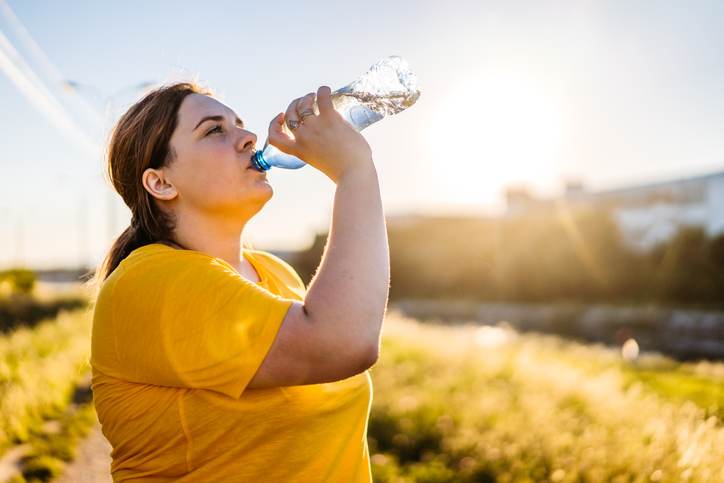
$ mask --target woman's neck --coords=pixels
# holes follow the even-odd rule
[[[240,215],[233,217],[229,216],[225,218],[218,216],[212,218],[206,214],[191,210],[176,214],[176,223],[171,237],[173,242],[180,247],[196,251],[202,252],[225,261],[238,270],[242,263],[241,239],[246,218]]]

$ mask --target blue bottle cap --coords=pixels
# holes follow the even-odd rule
[[[270,170],[271,166],[264,158],[262,151],[256,150],[251,158],[252,165],[259,171],[263,171]]]

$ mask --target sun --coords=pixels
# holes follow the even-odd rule
[[[447,141],[432,147],[438,159],[445,159],[454,168],[455,180],[445,180],[449,188],[451,201],[465,203],[499,196],[505,187],[512,184],[536,185],[555,181],[564,140],[567,133],[562,98],[553,90],[548,90],[533,77],[499,74],[481,76],[455,83],[441,98],[430,126],[432,139]]]

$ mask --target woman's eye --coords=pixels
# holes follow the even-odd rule
[[[207,136],[208,135],[214,132],[218,129],[220,133],[222,130],[222,126],[220,125],[218,125],[216,126],[207,132]]]

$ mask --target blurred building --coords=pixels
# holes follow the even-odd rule
[[[704,228],[709,235],[724,233],[724,170],[705,175],[601,191],[587,191],[582,183],[578,181],[568,182],[561,197],[554,199],[541,199],[533,196],[522,187],[510,188],[506,191],[507,214],[511,216],[526,214],[540,210],[549,210],[561,205],[573,208],[578,207],[589,207],[607,209],[612,213],[628,242],[639,248],[647,248],[659,242],[669,239],[682,226],[699,226]]]

